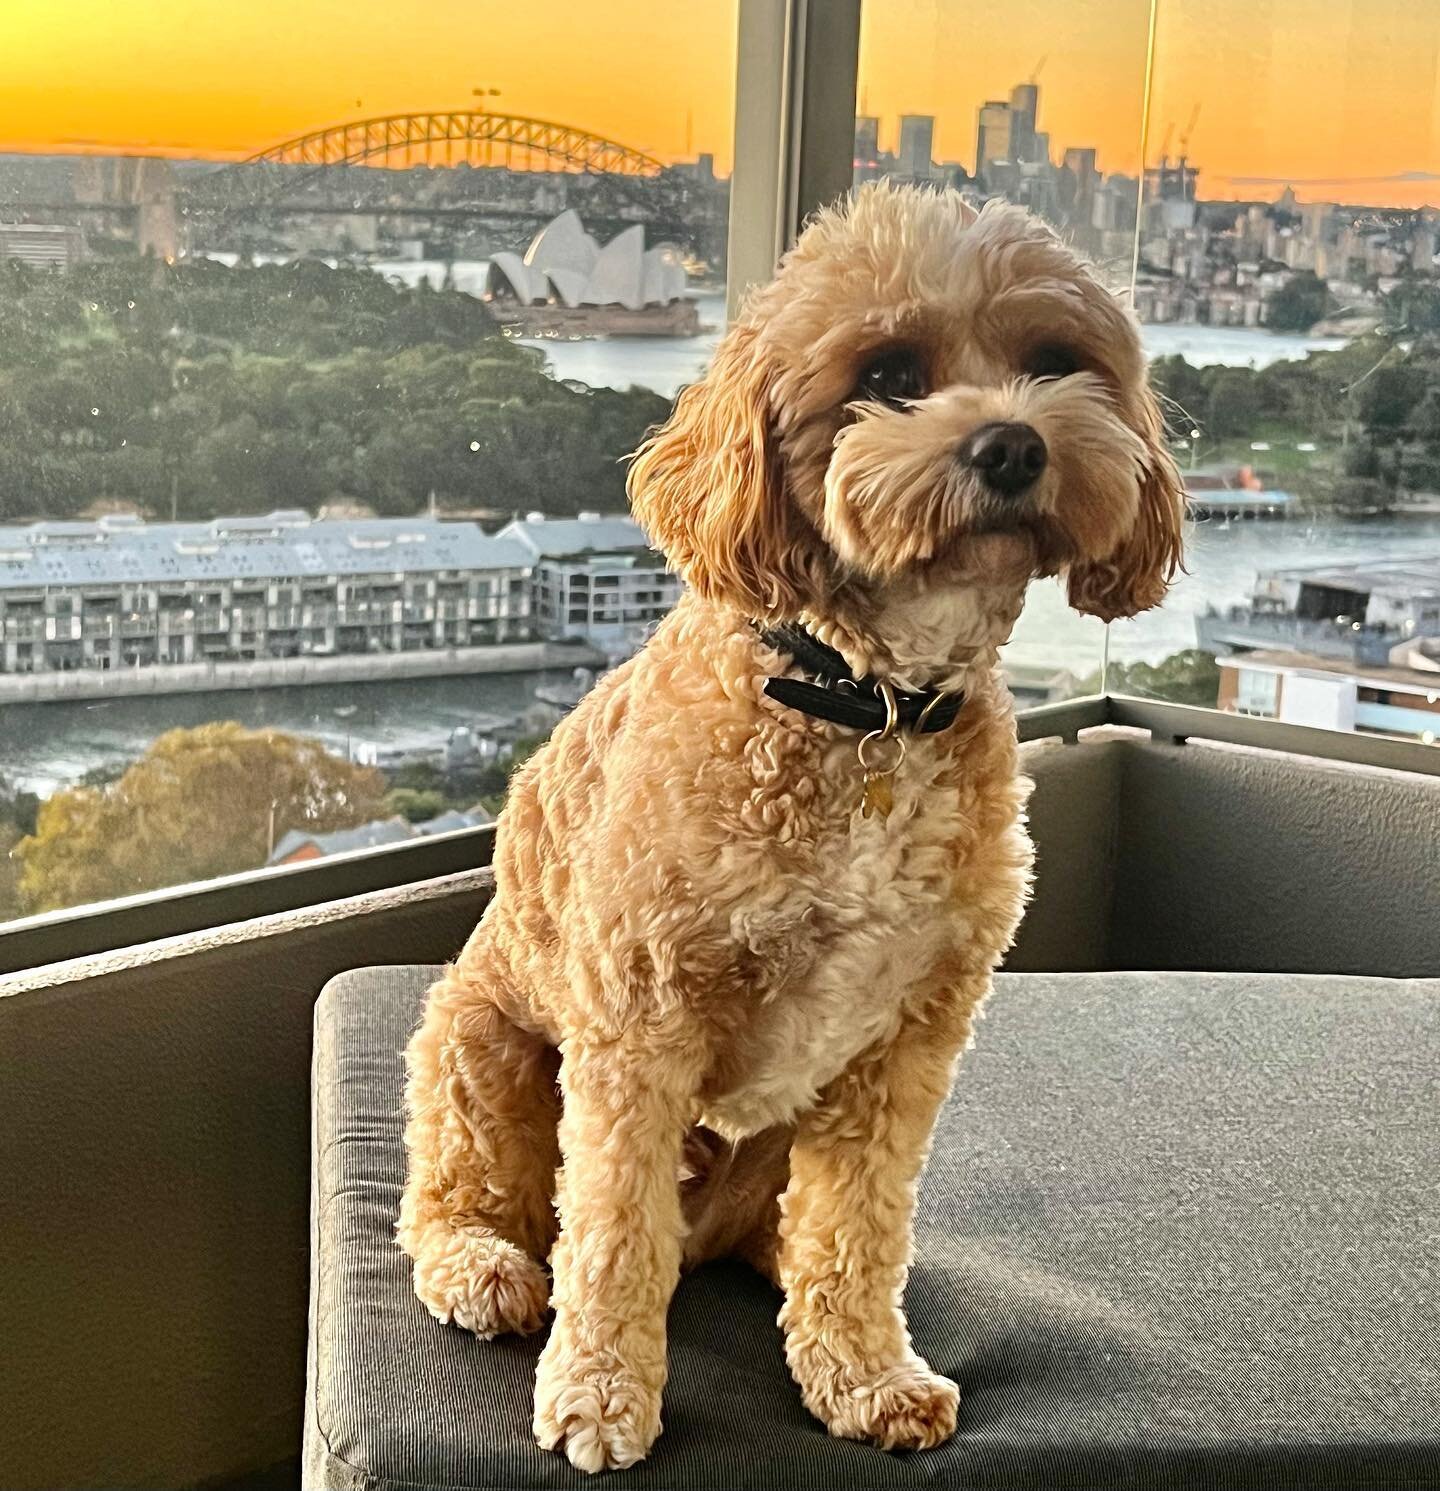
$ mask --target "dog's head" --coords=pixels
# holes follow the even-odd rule
[[[704,380],[682,392],[671,419],[637,453],[629,481],[635,513],[695,590],[763,618],[885,612],[887,594],[957,595],[975,586],[1014,591],[1006,632],[1031,576],[1064,572],[1072,606],[1107,620],[1134,614],[1159,602],[1179,561],[1183,504],[1133,316],[1046,227],[1017,208],[993,203],[977,214],[956,195],[881,185],[819,215],[725,337]]]

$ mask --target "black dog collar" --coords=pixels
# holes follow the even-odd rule
[[[886,730],[888,708],[878,680],[871,678],[856,679],[841,653],[816,639],[799,623],[788,622],[769,627],[755,626],[762,640],[775,650],[789,655],[815,682],[779,676],[767,677],[763,692],[780,704],[831,723],[868,732]],[[894,729],[924,734],[941,732],[953,724],[964,702],[964,693],[930,690],[914,693],[892,691],[898,714]]]

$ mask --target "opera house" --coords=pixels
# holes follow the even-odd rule
[[[584,228],[574,209],[561,213],[538,233],[523,256],[507,251],[496,252],[489,261],[483,296],[497,320],[508,330],[520,335],[696,335],[700,329],[697,307],[686,295],[686,273],[677,248],[668,242],[646,249],[643,226],[630,226],[602,246]]]

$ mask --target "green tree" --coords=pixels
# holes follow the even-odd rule
[[[1380,455],[1373,442],[1367,439],[1359,439],[1346,450],[1342,459],[1342,470],[1344,475],[1354,478],[1369,479],[1379,479],[1382,473]]]
[[[1427,393],[1432,381],[1426,369],[1407,359],[1377,368],[1359,387],[1359,415],[1367,430],[1389,436],[1402,429]]]
[[[1156,665],[1140,662],[1111,664],[1106,681],[1110,692],[1210,708],[1214,708],[1218,701],[1220,670],[1214,655],[1199,649],[1188,649],[1167,657]],[[1097,671],[1083,685],[1084,692],[1099,692],[1100,676]]]
[[[1310,270],[1293,276],[1278,289],[1268,302],[1265,325],[1271,329],[1279,331],[1307,331],[1326,314],[1331,302],[1327,284]]]
[[[1257,413],[1255,388],[1256,376],[1250,369],[1218,368],[1210,381],[1208,403],[1204,427],[1208,435],[1220,438],[1233,438],[1248,434],[1253,428]]]
[[[1385,297],[1384,306],[1387,322],[1394,330],[1412,334],[1418,332],[1440,332],[1440,285],[1433,280],[1416,280],[1406,279]]]
[[[18,844],[21,901],[28,911],[48,910],[256,868],[265,863],[272,843],[292,828],[321,832],[355,826],[383,815],[385,785],[380,773],[331,755],[316,741],[273,730],[251,730],[231,721],[162,734],[116,781],[108,785],[69,787],[41,804],[33,831]]]
[[[446,809],[446,798],[442,790],[420,790],[404,787],[391,789],[386,798],[386,806],[389,814],[402,816],[411,823],[419,823],[434,818]]]
[[[0,777],[0,921],[10,920],[24,913],[20,893],[20,860],[15,851],[23,838],[34,832],[39,801],[35,794],[12,788]]]
[[[1171,415],[1168,423],[1180,433],[1187,435],[1195,420],[1204,416],[1207,408],[1208,392],[1202,370],[1189,364],[1183,355],[1173,354],[1153,360],[1150,366],[1150,377],[1152,385]]]
[[[1440,377],[1429,386],[1424,396],[1412,409],[1409,416],[1409,431],[1416,439],[1440,452]]]

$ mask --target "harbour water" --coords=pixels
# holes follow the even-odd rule
[[[0,777],[43,794],[97,769],[132,759],[166,729],[227,718],[316,736],[341,753],[437,745],[457,726],[484,714],[519,714],[533,699],[533,688],[551,674],[439,678],[225,693],[7,706],[0,721]],[[1156,661],[1195,644],[1194,615],[1207,606],[1243,601],[1261,568],[1440,552],[1440,516],[1371,521],[1212,522],[1196,525],[1189,547],[1189,573],[1181,577],[1163,608],[1112,628],[1111,659]],[[691,339],[627,338],[577,342],[541,341],[554,375],[596,385],[649,387],[668,396],[701,373],[719,337],[725,309],[722,296],[701,297],[702,336]],[[1105,632],[1101,624],[1071,613],[1057,584],[1036,585],[1006,655],[1015,662],[1067,670],[1082,679],[1098,669]],[[1144,333],[1152,357],[1181,351],[1193,362],[1259,366],[1332,344],[1299,337],[1278,337],[1252,330],[1187,326],[1151,326]],[[381,267],[409,281],[443,278],[445,266],[407,261]],[[474,289],[481,266],[460,264],[451,273],[461,289]]]
[[[555,376],[598,386],[648,388],[669,397],[702,374],[723,332],[725,299],[717,295],[698,298],[703,331],[699,337],[682,339],[632,337],[573,341],[550,339],[529,342],[544,351]],[[1221,365],[1263,367],[1277,361],[1302,359],[1311,351],[1335,349],[1345,344],[1342,340],[1275,334],[1256,329],[1166,324],[1143,327],[1144,341],[1150,358],[1182,353],[1195,366]]]

